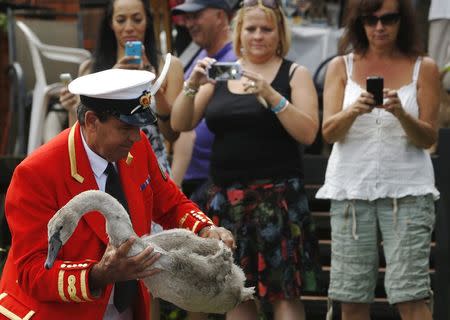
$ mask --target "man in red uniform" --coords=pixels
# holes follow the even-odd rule
[[[140,280],[131,305],[119,313],[113,302],[115,283],[133,279],[151,277],[156,271],[150,267],[158,258],[151,246],[136,256],[128,258],[127,253],[134,240],[129,240],[116,249],[109,245],[103,216],[98,212],[92,212],[83,216],[69,241],[62,247],[52,269],[48,270],[44,268],[47,251],[47,223],[57,210],[82,191],[93,189],[105,190],[107,165],[111,162],[118,172],[134,230],[138,236],[150,233],[152,219],[166,228],[187,228],[201,236],[221,239],[231,247],[235,246],[230,231],[214,226],[210,219],[182,194],[159,165],[147,139],[139,129],[140,125],[151,123],[155,120],[149,106],[151,98],[147,92],[154,75],[148,71],[113,69],[77,78],[69,87],[70,92],[80,94],[81,102],[78,111],[78,122],[30,155],[16,168],[6,197],[5,212],[12,236],[12,244],[0,283],[0,319],[66,319],[149,319],[149,293]]]

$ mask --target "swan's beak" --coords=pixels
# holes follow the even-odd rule
[[[53,265],[56,259],[60,249],[62,246],[62,242],[60,239],[60,233],[59,231],[55,233],[51,236],[51,237],[48,244],[48,251],[47,258],[44,265],[46,269],[50,269]]]

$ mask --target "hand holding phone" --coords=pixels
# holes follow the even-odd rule
[[[139,57],[128,61],[130,62],[128,63],[139,64],[141,63],[142,51],[142,45],[141,41],[127,41],[125,45],[125,55],[128,56]]]
[[[382,77],[374,76],[370,76],[372,77],[367,77],[366,82],[366,90],[374,96],[375,104],[374,106],[378,107],[383,105],[383,96],[384,80]]]
[[[60,77],[60,81],[62,82],[64,86],[66,86],[72,81],[72,77],[70,73],[61,73],[59,77]]]
[[[240,64],[235,62],[217,62],[213,64],[208,68],[207,77],[211,79],[218,81],[237,80],[242,77],[242,69]]]

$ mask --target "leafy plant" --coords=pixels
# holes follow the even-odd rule
[[[0,13],[0,31],[6,32],[7,30],[7,17],[5,13],[1,12]],[[0,0],[0,3],[4,3],[7,1],[5,0]]]
[[[6,32],[7,28],[7,18],[6,14],[2,13],[0,13],[0,30],[4,32]]]

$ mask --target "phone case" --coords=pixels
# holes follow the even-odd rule
[[[368,77],[366,80],[366,86],[367,92],[368,92],[374,95],[375,105],[380,107],[383,103],[383,97],[384,79],[381,77]]]
[[[130,41],[125,43],[125,55],[128,56],[137,56],[141,57],[142,49],[142,43],[139,41]],[[141,63],[141,58],[137,59],[130,60],[130,63],[139,64]]]

